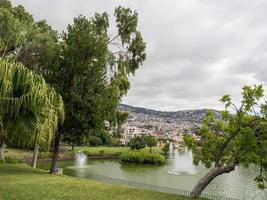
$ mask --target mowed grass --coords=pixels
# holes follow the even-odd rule
[[[101,146],[97,147],[76,147],[75,146],[74,151],[77,152],[80,150],[84,151],[87,155],[95,155],[104,154],[109,155],[120,154],[126,152],[131,149],[128,147],[110,147]]]
[[[75,147],[74,151],[77,152],[80,150],[84,151],[87,155],[99,155],[103,154],[108,155],[119,155],[126,152],[130,150],[130,147],[109,147],[101,146],[99,147]],[[152,149],[152,153],[163,153],[161,149],[158,147],[153,147]],[[142,151],[149,151],[149,148],[147,147],[141,150]]]
[[[0,200],[49,200],[64,200],[83,200],[87,199],[94,200],[171,200],[188,199],[188,198],[179,196],[151,191],[136,189],[124,186],[115,185],[96,181],[94,180],[82,179],[68,176],[52,175],[43,170],[31,168],[23,164],[2,164],[0,167]]]

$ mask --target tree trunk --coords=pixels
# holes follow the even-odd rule
[[[50,174],[55,174],[57,171],[57,166],[56,164],[58,156],[59,150],[59,145],[61,133],[60,130],[56,135],[55,137],[53,149],[53,153],[52,164],[50,170]]]
[[[8,44],[7,44],[4,49],[2,56],[2,58],[4,58],[7,50]]]
[[[199,197],[202,192],[208,185],[213,179],[222,174],[231,172],[232,171],[235,169],[235,163],[232,164],[227,166],[217,167],[215,167],[208,172],[205,176],[201,178],[197,184],[195,186],[190,195],[191,198],[195,198]]]
[[[1,141],[0,144],[0,160],[5,161],[5,145],[4,141]]]
[[[39,149],[39,145],[37,142],[35,145],[33,156],[32,163],[32,167],[35,168],[36,168],[38,156]]]
[[[150,153],[152,153],[152,147],[150,147]]]

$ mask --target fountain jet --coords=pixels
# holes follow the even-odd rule
[[[87,162],[87,157],[80,149],[76,155],[75,166],[81,168],[85,167],[85,166]]]
[[[194,174],[198,172],[196,171],[192,161],[192,152],[185,147],[184,151],[179,152],[177,147],[176,149],[172,143],[170,143],[169,152],[170,170],[168,173],[173,174],[177,174],[175,175],[182,174]]]

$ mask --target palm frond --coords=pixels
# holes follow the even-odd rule
[[[16,63],[10,58],[0,58],[0,128],[7,129],[11,126],[10,130],[7,130],[9,137],[14,138],[17,134],[17,138],[29,140],[26,144],[32,140],[39,143],[43,143],[49,145],[51,141],[59,123],[63,123],[64,119],[64,104],[61,96],[51,87],[47,84],[43,78],[26,68],[20,63]],[[19,126],[21,130],[17,130]]]

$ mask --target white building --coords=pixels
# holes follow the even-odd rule
[[[122,139],[120,140],[121,142],[121,144],[125,145],[136,135],[140,134],[140,133],[139,129],[135,126],[131,126],[126,124],[122,126],[123,132]]]

